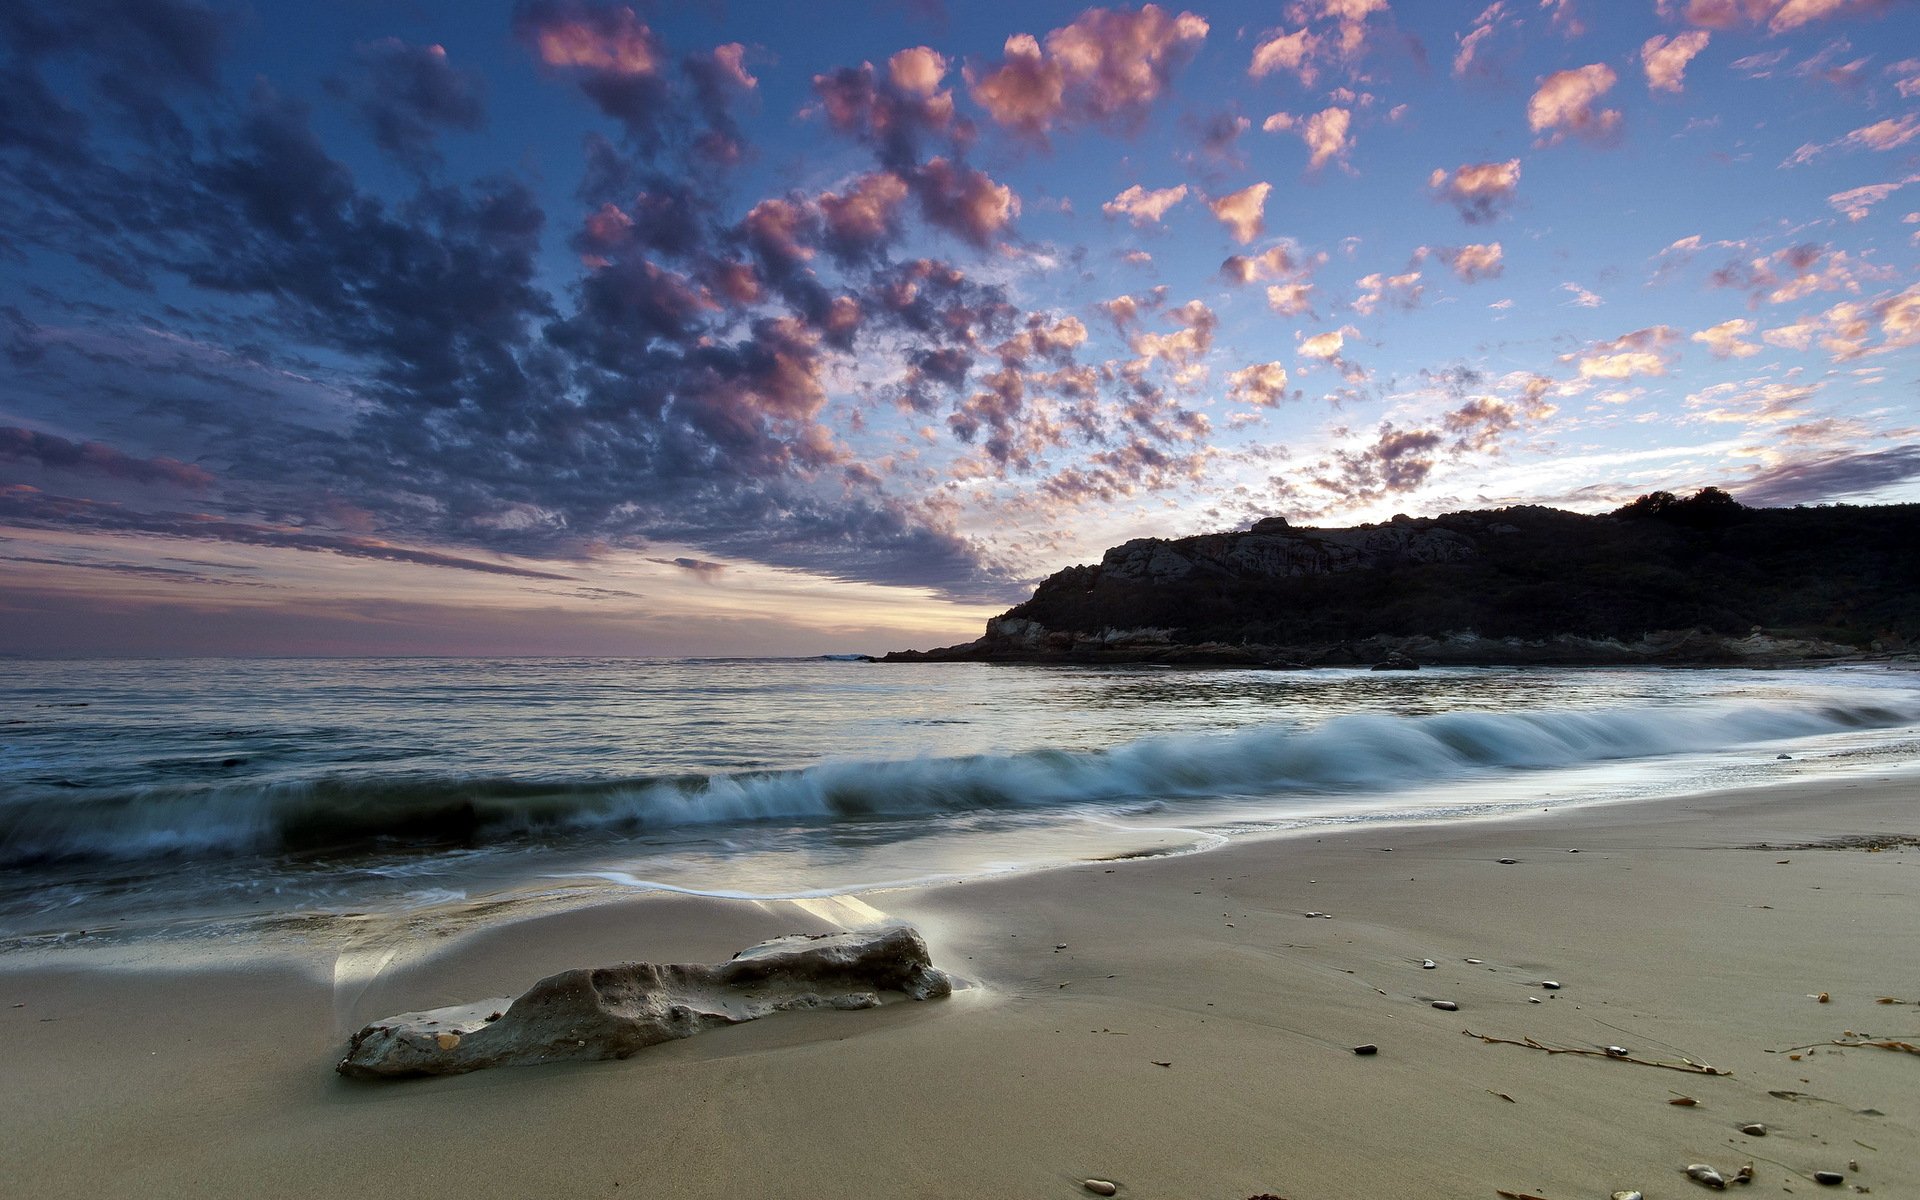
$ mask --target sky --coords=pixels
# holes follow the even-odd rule
[[[1529,503],[1603,513],[1647,492],[1717,486],[1754,505],[1920,501],[1920,5],[1908,0],[1306,0],[1126,7],[901,0],[703,3],[70,0],[0,9],[0,652],[18,654],[511,654],[700,656],[869,652],[966,640],[1043,576],[1131,538],[1241,528],[1266,515],[1322,526]]]

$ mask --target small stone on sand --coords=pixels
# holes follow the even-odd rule
[[[1370,1056],[1378,1053],[1378,1047],[1374,1044],[1369,1043],[1358,1045],[1353,1048],[1353,1054],[1361,1056]]]
[[[1438,1010],[1451,1012],[1459,1010],[1456,1002],[1441,1000],[1432,1003],[1432,1007]]]
[[[1845,1178],[1844,1173],[1833,1171],[1815,1171],[1813,1177],[1815,1182],[1823,1185],[1834,1186],[1842,1184]]]
[[[1083,1181],[1082,1187],[1089,1192],[1097,1195],[1110,1197],[1116,1195],[1118,1189],[1115,1183],[1099,1179],[1088,1179]]]
[[[1437,963],[1431,959],[1424,959],[1422,963],[1422,968],[1427,970],[1437,969]]]
[[[1764,1124],[1755,1122],[1739,1125],[1740,1132],[1749,1136],[1761,1137],[1767,1135],[1768,1129]]]
[[[1558,981],[1550,980],[1543,980],[1540,985],[1543,989],[1550,990],[1559,990],[1562,986]]]
[[[1500,865],[1516,865],[1519,860],[1511,858],[1502,858],[1497,860]]]
[[[1704,1186],[1722,1191],[1726,1186],[1726,1180],[1716,1169],[1707,1164],[1694,1163],[1685,1168],[1686,1175]]]

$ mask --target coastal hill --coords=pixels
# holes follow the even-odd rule
[[[1043,581],[1030,599],[988,622],[984,637],[962,646],[887,654],[884,661],[1169,662],[1261,665],[1785,662],[1905,654],[1920,646],[1920,505],[1755,509],[1711,487],[1687,498],[1656,492],[1603,516],[1524,505],[1337,528],[1296,527],[1276,516],[1239,531],[1172,539],[1141,538],[1108,550],[1099,564],[1068,567]]]

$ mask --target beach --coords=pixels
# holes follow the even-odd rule
[[[17,956],[0,967],[7,1103],[0,1112],[9,1193],[25,1196],[336,1196],[1080,1195],[1091,1177],[1138,1197],[1546,1196],[1691,1195],[1687,1165],[1754,1166],[1757,1193],[1821,1191],[1813,1171],[1844,1172],[1842,1191],[1911,1196],[1920,1177],[1920,1061],[1900,1050],[1829,1042],[1920,1039],[1920,981],[1909,947],[1920,909],[1919,781],[1904,771],[1502,817],[1243,840],[1207,853],[1102,862],[947,885],[799,901],[732,901],[660,894],[532,919],[415,931],[431,952],[397,956],[384,968],[285,951],[135,967],[90,965],[87,954]],[[950,999],[863,1011],[785,1014],[651,1048],[626,1061],[498,1069],[452,1078],[386,1083],[349,1082],[331,1071],[354,1027],[397,1012],[517,993],[551,971],[628,960],[716,962],[763,937],[900,920],[922,929],[938,964],[972,983]],[[1463,1033],[1596,1052],[1579,1056],[1481,1040]]]

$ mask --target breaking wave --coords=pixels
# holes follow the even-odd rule
[[[1920,721],[1920,711],[1877,705],[1720,705],[1573,711],[1468,712],[1416,717],[1345,715],[1305,730],[1268,727],[1225,734],[1150,737],[1103,751],[1040,750],[1015,754],[880,761],[831,760],[804,769],[610,780],[343,774],[293,782],[172,784],[119,790],[28,783],[0,785],[0,866],[74,860],[348,850],[395,844],[490,844],[552,836],[770,822],[810,823],[1151,800],[1362,793],[1453,779],[1478,771],[1534,769],[1689,752]]]

